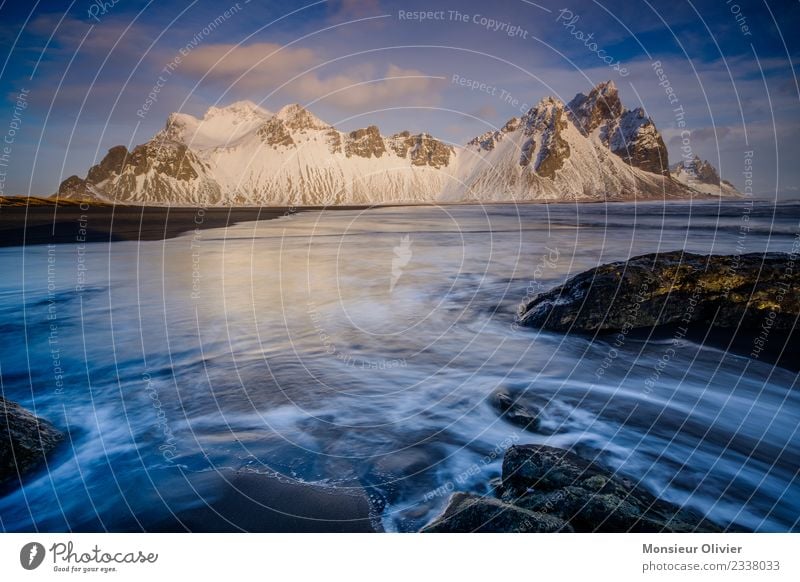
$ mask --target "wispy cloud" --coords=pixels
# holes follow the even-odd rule
[[[303,102],[319,100],[349,111],[381,108],[399,104],[414,105],[431,105],[437,103],[445,83],[441,77],[411,68],[404,68],[390,63],[382,71],[375,65],[361,65],[346,67],[342,72],[324,73],[337,65],[311,49],[286,47],[271,43],[257,43],[249,45],[207,45],[192,52],[184,59],[180,72],[197,80],[203,79],[222,85],[231,92],[252,96],[255,92],[262,98],[272,90]]]

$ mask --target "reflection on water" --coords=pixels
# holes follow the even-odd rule
[[[795,373],[688,343],[661,373],[651,390],[646,383],[667,345],[629,340],[598,377],[609,344],[513,327],[514,311],[524,295],[545,289],[588,267],[658,250],[731,253],[742,243],[746,251],[789,250],[800,219],[798,206],[758,207],[749,215],[751,230],[741,239],[742,202],[681,204],[417,207],[303,213],[280,219],[192,233],[169,241],[3,249],[0,258],[6,277],[0,283],[0,359],[4,393],[69,431],[70,442],[26,488],[0,497],[1,526],[8,530],[147,529],[175,511],[198,506],[215,493],[189,487],[184,475],[226,467],[274,472],[334,487],[364,487],[390,530],[416,530],[441,509],[450,490],[488,491],[488,481],[499,474],[502,452],[509,444],[534,442],[577,447],[667,499],[693,507],[720,523],[762,530],[795,530],[800,508],[800,487],[795,473],[800,462],[800,406]],[[487,398],[502,387],[542,413],[538,433],[525,432],[499,418]]]

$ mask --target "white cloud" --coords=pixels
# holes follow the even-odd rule
[[[190,52],[181,63],[180,73],[199,79],[204,78],[212,82],[225,84],[231,91],[252,97],[256,91],[261,98],[275,91],[305,103],[317,100],[348,110],[374,109],[396,105],[432,105],[439,101],[440,91],[445,83],[434,75],[427,74],[417,69],[403,68],[389,63],[382,72],[371,66],[352,66],[335,73],[322,73],[339,63],[327,64],[321,55],[308,48],[283,47],[272,43],[257,43],[249,45],[207,45]]]

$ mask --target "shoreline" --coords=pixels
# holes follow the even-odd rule
[[[297,213],[323,209],[324,207],[188,207],[126,206],[119,205],[60,203],[60,204],[4,206],[0,209],[0,247],[9,247],[37,245],[102,242],[167,240],[197,229],[222,228],[243,222],[275,219]],[[369,207],[345,206],[334,209],[360,209]]]
[[[155,206],[111,204],[102,202],[84,202],[23,197],[0,197],[0,248],[35,245],[103,242],[167,240],[196,229],[222,228],[245,222],[274,219],[302,212],[330,210],[363,210],[376,208],[478,206],[517,206],[563,204],[573,205],[624,204],[723,203],[741,201],[733,198],[706,198],[623,201],[619,200],[577,201],[550,200],[512,201],[469,201],[433,203],[400,202],[396,203],[361,205],[297,206]]]

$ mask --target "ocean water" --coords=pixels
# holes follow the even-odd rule
[[[227,468],[282,475],[331,488],[365,488],[386,531],[415,531],[441,511],[451,491],[489,492],[489,481],[499,475],[503,450],[513,443],[541,443],[574,448],[670,501],[690,507],[721,524],[761,531],[795,531],[800,517],[800,393],[797,373],[690,342],[660,367],[670,340],[646,342],[629,339],[614,352],[606,342],[516,327],[513,318],[521,300],[589,267],[650,252],[676,250],[721,253],[791,250],[800,222],[800,205],[726,203],[508,205],[386,208],[306,212],[278,219],[188,233],[172,240],[0,249],[0,372],[3,393],[67,431],[68,440],[23,487],[0,496],[0,528],[9,531],[151,530],[172,514],[203,505],[219,493],[196,486],[191,476]],[[493,391],[508,389],[525,404],[542,410],[539,432],[527,432],[507,422],[489,405]]]

